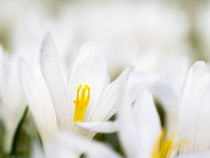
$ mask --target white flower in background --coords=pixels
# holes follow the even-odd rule
[[[90,124],[90,128],[97,131],[97,127],[103,131],[103,126],[104,124],[107,132],[109,126],[109,122],[105,123],[102,121],[106,121],[116,113],[118,108],[117,103],[119,99],[121,85],[126,83],[131,70],[129,69],[125,70],[116,80],[110,83],[106,67],[106,62],[95,45],[90,43],[84,46],[81,50],[73,66],[69,79],[62,61],[60,59],[54,44],[49,34],[47,34],[43,41],[40,54],[40,66],[42,74],[41,75],[39,67],[31,68],[31,65],[25,63],[24,61],[20,62],[20,75],[29,106],[42,139],[45,149],[53,140],[54,135],[58,128],[64,130],[73,132],[89,137],[93,137],[96,133],[83,129],[75,124],[79,124],[81,125],[83,121],[87,128],[89,123],[93,122],[95,124]],[[114,129],[110,128],[110,132]]]
[[[161,63],[166,54],[170,53],[171,54],[179,52],[189,52],[189,47],[186,42],[186,38],[188,35],[188,19],[183,11],[173,6],[159,2],[127,2],[123,1],[111,2],[76,2],[72,3],[70,0],[58,13],[56,18],[48,14],[47,9],[44,9],[34,2],[32,7],[28,3],[24,9],[21,9],[28,13],[23,15],[22,15],[13,29],[11,35],[11,46],[13,50],[22,51],[22,48],[29,47],[25,50],[30,52],[30,47],[37,43],[40,41],[40,36],[48,28],[54,32],[55,39],[60,55],[71,68],[76,55],[72,52],[78,52],[80,46],[86,41],[91,41],[93,40],[98,42],[105,48],[105,56],[108,57],[108,70],[112,76],[119,73],[122,69],[131,64],[136,66],[140,70],[154,70],[159,63]],[[27,42],[27,46],[23,47],[23,46]],[[176,26],[177,22],[180,25]]]
[[[55,142],[54,142],[46,156],[48,158],[58,158],[56,157],[63,158],[70,158],[68,157],[75,158],[79,158],[82,152],[86,156],[90,158],[119,158],[121,157],[105,145],[95,141],[91,141],[85,138],[80,137],[75,135],[69,134],[71,133],[65,133],[61,132],[57,134]]]
[[[18,124],[23,114],[26,104],[23,92],[21,87],[19,83],[17,65],[18,58],[18,54],[16,54],[12,56],[3,52],[2,48],[0,48],[0,117],[3,122],[6,132],[5,130],[4,144],[4,148],[8,153],[11,149],[11,147],[14,135]]]
[[[104,46],[109,65],[109,71],[113,74],[130,64],[138,66],[138,70],[151,70],[155,69],[157,64],[162,61],[166,54],[179,52],[185,50],[188,52],[188,45],[186,40],[188,35],[188,20],[186,14],[181,10],[175,7],[159,1],[142,2],[130,1],[103,2],[99,2],[73,3],[65,6],[62,11],[58,23],[58,29],[60,26],[60,32],[65,32],[71,34],[73,40],[70,40],[68,44],[70,52],[76,52],[81,44],[85,41],[93,40],[98,42]],[[73,54],[67,53],[67,56]]]

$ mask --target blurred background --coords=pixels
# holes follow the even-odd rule
[[[210,2],[207,0],[132,0],[68,0],[38,0],[34,1],[20,0],[0,0],[0,42],[5,50],[9,53],[34,51],[40,44],[40,42],[46,31],[50,31],[53,35],[55,41],[61,55],[69,65],[81,46],[87,41],[96,41],[102,46],[109,61],[110,73],[114,73],[131,63],[137,66],[141,70],[152,70],[165,54],[180,54],[190,56],[192,60],[199,59],[210,60],[210,46],[208,45],[210,38],[210,33],[209,29],[210,23]]]
[[[0,0],[0,43],[3,49],[7,54],[12,55],[16,53],[21,53],[29,55],[39,51],[42,38],[47,31],[51,32],[56,44],[61,57],[65,60],[66,64],[69,69],[81,46],[88,41],[95,41],[101,46],[108,61],[108,69],[113,79],[125,66],[134,65],[138,70],[145,71],[155,71],[159,65],[167,60],[179,59],[187,57],[191,63],[196,60],[201,60],[210,61],[210,1],[206,0],[29,0]],[[122,153],[115,134],[109,135],[96,135],[97,139],[112,145],[118,152]],[[27,149],[29,142],[24,139]]]

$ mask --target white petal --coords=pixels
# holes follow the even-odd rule
[[[73,101],[71,102],[69,95],[69,93],[67,87],[67,78],[66,74],[64,70],[64,65],[61,60],[57,52],[55,45],[51,36],[48,32],[44,38],[42,44],[40,56],[40,60],[41,70],[45,80],[50,92],[52,100],[54,104],[57,120],[61,129],[66,129],[71,130],[73,121],[73,111],[74,113]]]
[[[1,65],[2,70],[0,70],[3,74],[2,80],[3,79],[2,85],[0,85],[0,86],[3,91],[3,92],[0,96],[1,103],[0,110],[0,116],[5,126],[6,133],[4,145],[6,151],[10,151],[14,134],[18,124],[23,114],[24,110],[26,106],[26,102],[24,96],[22,88],[20,85],[18,77],[17,58],[12,58],[15,56],[11,56],[10,61],[9,60],[3,61],[6,62],[5,65]],[[5,57],[1,60],[5,60],[6,58]]]
[[[72,135],[65,133],[60,133],[58,136],[56,144],[59,146],[60,146],[67,150],[71,151],[75,153],[80,153],[84,152],[88,157],[95,158],[99,158],[97,157],[104,158],[120,158],[120,156],[113,151],[111,149],[104,145],[100,143],[88,140],[84,138],[77,136]]]
[[[25,61],[21,60],[19,64],[20,75],[20,79],[24,89],[28,104],[30,110],[34,118],[35,122],[40,134],[45,147],[51,142],[54,136],[55,131],[57,130],[56,117],[54,109],[46,86],[39,70],[37,68],[34,72],[25,62]]]
[[[181,151],[181,153],[194,152],[204,151],[208,149],[210,145],[209,141],[210,137],[209,135],[210,131],[210,127],[209,123],[210,117],[210,75],[207,65],[204,62],[196,62],[191,68],[188,75],[185,85],[184,90],[182,104],[180,114],[180,120],[181,125],[180,130],[181,138],[189,139],[188,140],[187,146],[186,144]]]
[[[126,156],[130,158],[137,157],[140,155],[139,150],[139,145],[138,147],[139,142],[140,141],[136,139],[138,135],[137,130],[135,125],[133,116],[132,111],[132,107],[127,85],[125,85],[121,87],[122,94],[121,95],[120,105],[122,106],[119,111],[118,120],[119,118],[119,137],[126,155]]]
[[[101,96],[104,89],[107,85],[109,81],[109,77],[107,71],[107,66],[103,56],[100,54],[100,50],[95,44],[91,43],[87,43],[87,44],[83,46],[73,66],[70,81],[70,86],[71,90],[73,93],[73,98],[76,98],[76,94],[78,86],[81,84],[84,86],[86,83],[90,88],[90,102],[87,109],[86,114],[91,113],[94,109],[98,101],[100,96]]]
[[[137,128],[138,136],[136,139],[139,140],[139,150],[141,155],[140,156],[141,158],[145,158],[150,157],[154,146],[154,144],[158,138],[161,132],[161,126],[159,116],[156,109],[151,93],[148,91],[144,91],[143,93],[139,95],[139,96],[136,100],[136,102],[133,109],[133,113],[136,127]]]
[[[111,133],[115,132],[119,129],[118,124],[117,122],[113,122],[109,121],[105,122],[99,121],[95,121],[97,122],[83,123],[77,123],[77,125],[81,127],[97,133]]]
[[[119,104],[119,100],[122,92],[121,89],[122,86],[127,84],[128,79],[132,71],[132,68],[128,68],[124,70],[116,80],[109,84],[107,88],[106,88],[97,105],[97,106],[93,112],[90,116],[89,121],[104,121],[110,119],[118,110],[120,108],[118,104]]]

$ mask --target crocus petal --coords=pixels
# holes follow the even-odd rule
[[[107,71],[107,67],[106,63],[100,53],[101,53],[100,50],[95,44],[91,43],[87,43],[82,47],[80,52],[73,66],[71,75],[70,80],[70,86],[71,90],[73,93],[73,98],[76,98],[76,95],[78,87],[81,83],[84,86],[86,83],[90,88],[90,102],[88,106],[86,114],[91,113],[94,109],[104,89],[107,85],[109,81],[109,77]]]
[[[124,85],[126,85],[130,74],[131,74],[132,70],[132,68],[128,68],[124,70],[116,80],[109,84],[109,85],[105,90],[98,103],[96,108],[95,109],[91,115],[90,113],[90,118],[88,118],[88,121],[104,121],[110,119],[118,110],[120,105],[119,105],[120,93],[122,93],[121,88]]]
[[[77,123],[77,125],[81,127],[97,133],[112,133],[117,131],[119,127],[118,128],[118,123],[116,122],[106,121],[108,122],[97,121],[96,122],[84,123]]]
[[[143,91],[136,100],[133,110],[133,113],[136,126],[138,134],[138,136],[136,139],[140,142],[138,143],[139,149],[139,153],[140,153],[139,157],[144,158],[146,158],[151,157],[152,149],[153,151],[154,144],[158,138],[161,132],[161,126],[159,116],[156,109],[151,93],[148,91]]]
[[[180,133],[182,139],[188,139],[188,144],[184,145],[180,153],[196,152],[208,150],[210,145],[209,141],[210,137],[209,138],[210,128],[209,122],[210,116],[209,117],[210,109],[210,74],[207,65],[203,62],[196,62],[191,68],[187,77],[184,89],[183,98],[181,106],[180,117],[181,122]]]
[[[74,101],[70,102],[69,94],[67,86],[67,78],[66,73],[64,69],[64,65],[60,59],[60,58],[57,52],[55,45],[51,36],[50,33],[47,33],[44,38],[42,43],[40,57],[40,61],[41,71],[43,75],[50,92],[54,107],[55,107],[56,117],[57,115],[57,120],[61,129],[70,130],[71,130],[72,127],[74,107],[72,106],[73,102]]]
[[[23,114],[26,104],[22,88],[19,83],[18,77],[17,58],[14,58],[14,56],[13,55],[11,59],[6,61],[5,65],[1,65],[2,70],[1,70],[4,74],[2,79],[3,79],[2,85],[0,85],[1,89],[3,89],[3,92],[4,93],[0,94],[1,101],[0,112],[0,117],[4,124],[6,133],[3,146],[5,151],[10,152],[14,134],[18,124]],[[5,57],[2,59],[6,59]]]
[[[125,86],[124,84],[121,88],[122,93],[121,94],[121,98],[120,102],[121,108],[120,108],[118,117],[119,121],[119,137],[126,155],[130,158],[134,157],[138,157],[136,156],[139,155],[139,151],[138,146],[139,140],[136,139],[138,135],[134,121],[132,112],[132,108],[131,101],[129,95],[127,84]]]
[[[55,131],[57,130],[56,117],[52,102],[50,98],[50,96],[47,90],[47,88],[41,75],[41,72],[37,69],[34,71],[28,66],[24,60],[21,60],[19,64],[20,78],[20,80],[23,86],[28,104],[31,112],[34,118],[35,122],[40,134],[45,148],[47,148],[47,144],[48,146],[52,140],[54,136]]]
[[[67,150],[72,151],[76,153],[82,153],[84,152],[88,157],[95,158],[99,158],[97,157],[104,158],[120,158],[120,156],[113,151],[111,149],[104,145],[100,143],[88,140],[84,138],[74,135],[61,132],[61,133],[58,134],[56,145],[57,143],[57,145],[62,147]]]

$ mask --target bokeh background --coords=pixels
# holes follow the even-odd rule
[[[145,71],[155,71],[157,67],[168,60],[174,59],[178,60],[184,57],[188,58],[192,62],[196,60],[204,60],[208,62],[210,58],[210,1],[206,0],[110,0],[0,0],[0,43],[4,51],[10,55],[17,53],[21,53],[31,55],[39,50],[41,41],[44,35],[47,31],[51,32],[56,44],[61,57],[65,60],[67,66],[70,67],[80,48],[86,41],[95,41],[103,48],[105,57],[107,58],[109,71],[113,79],[125,66],[134,65],[138,70]],[[27,120],[31,120],[29,111],[28,117],[24,123],[24,128],[21,130],[18,150],[21,157],[27,157],[30,155],[29,150],[32,137],[37,137],[35,127]],[[119,153],[123,154],[115,134],[106,135],[100,134],[94,138],[112,146]],[[2,124],[0,135],[2,144],[4,137],[4,128]],[[5,156],[5,153],[1,152],[1,157]],[[1,113],[6,113],[6,111],[1,111]]]

